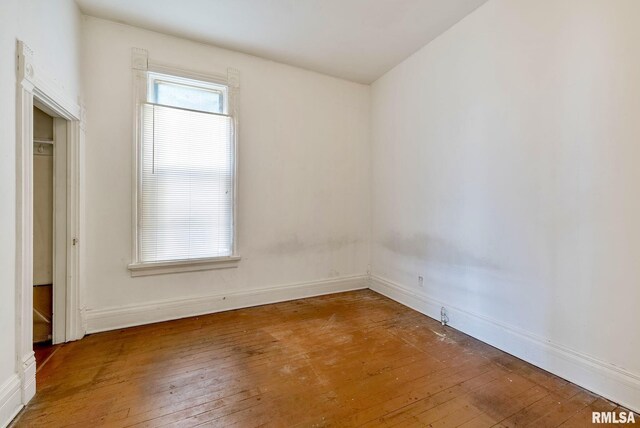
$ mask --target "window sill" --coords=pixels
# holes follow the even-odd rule
[[[127,265],[132,277],[155,275],[175,273],[219,269],[232,268],[236,268],[239,264],[241,257],[237,256],[231,256],[227,257],[223,257],[202,259],[186,260],[163,262],[141,263],[134,263]]]

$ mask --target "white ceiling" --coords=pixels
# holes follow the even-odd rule
[[[284,63],[363,83],[370,83],[442,33],[487,0],[76,0],[83,13],[259,56]]]

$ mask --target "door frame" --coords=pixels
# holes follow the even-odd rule
[[[47,71],[36,59],[33,51],[22,41],[17,42],[17,70],[16,133],[17,137],[16,154],[16,353],[16,368],[20,379],[22,405],[26,404],[36,394],[35,357],[33,350],[33,158],[33,112],[34,102],[48,113],[63,119],[66,123],[65,132],[60,132],[62,138],[66,137],[66,218],[66,232],[63,238],[66,243],[66,269],[63,286],[65,291],[64,338],[56,337],[60,342],[81,339],[84,335],[85,327],[81,288],[81,257],[79,243],[81,221],[81,156],[84,139],[84,110]]]

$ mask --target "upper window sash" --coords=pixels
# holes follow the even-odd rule
[[[223,84],[210,82],[150,71],[147,74],[147,92],[146,101],[151,103],[197,111],[229,115],[228,86]]]

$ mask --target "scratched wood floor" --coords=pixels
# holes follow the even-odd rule
[[[625,410],[598,396],[441,324],[371,291],[362,290],[215,314],[91,335],[82,340],[62,346],[37,373],[38,394],[13,424],[18,427],[169,426],[173,427],[218,426],[254,427],[263,425],[282,427],[307,426],[392,426],[473,427],[550,426],[576,427],[591,426],[591,411]]]

